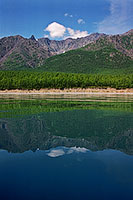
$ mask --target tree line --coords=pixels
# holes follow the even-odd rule
[[[57,73],[48,72],[44,72],[18,71],[0,71],[0,90],[11,89],[27,89],[29,90],[36,89],[38,90],[42,88],[54,88],[58,89],[71,88],[105,88],[109,87],[118,89],[133,88],[133,74],[123,75],[112,75],[92,74],[85,74],[67,73],[55,72]]]

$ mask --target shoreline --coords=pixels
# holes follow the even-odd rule
[[[58,89],[47,89],[33,90],[35,89],[31,90],[17,90],[19,89],[13,90],[0,90],[0,94],[2,95],[9,94],[15,94],[19,95],[32,94],[30,95],[39,94],[43,94],[41,95],[46,94],[126,94],[133,95],[133,88],[124,89],[118,90],[113,88],[101,89],[97,88],[93,89],[89,88],[84,89],[80,88],[73,88],[71,89],[66,89],[62,90]]]

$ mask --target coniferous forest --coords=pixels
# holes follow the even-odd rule
[[[51,72],[23,71],[0,71],[0,90],[11,89],[27,89],[29,90],[36,89],[38,90],[42,88],[54,88],[58,89],[71,88],[100,88],[105,88],[109,87],[118,89],[133,88],[133,76],[132,74],[122,75],[116,75],[88,74],[81,74],[71,73]]]

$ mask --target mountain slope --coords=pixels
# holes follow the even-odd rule
[[[132,30],[127,33],[122,35],[110,36],[104,35],[95,41],[82,48],[64,53],[64,54],[54,56],[50,58],[49,58],[45,61],[45,65],[43,66],[43,70],[48,71],[55,71],[79,73],[133,73],[133,32]]]
[[[112,36],[104,35],[97,40],[92,43],[88,45],[86,49],[91,50],[99,50],[107,46],[110,46],[118,50],[122,53],[130,57],[131,58],[133,58],[133,29],[129,31],[124,34],[120,35],[114,35]]]
[[[52,40],[51,40],[47,38],[42,38],[38,39],[38,41],[44,48],[44,49],[48,50],[54,55],[63,53],[67,51],[80,48],[95,41],[101,37],[105,35],[104,34],[94,33],[88,36],[76,39],[69,38],[65,40],[60,41]]]
[[[35,39],[33,35],[30,39],[26,39],[18,35],[19,36],[12,36],[0,39],[0,67],[3,69],[21,69],[27,67],[33,68],[39,66],[43,64],[45,59],[50,56],[51,56],[51,54],[50,52],[45,50]]]
[[[71,49],[76,49],[90,43],[90,42],[94,41],[104,34],[101,34],[95,33],[83,38],[75,39],[68,39],[60,41],[50,40],[47,38],[43,38],[36,40],[34,36],[32,35],[30,39],[23,38],[23,37],[18,35],[16,36],[5,37],[1,39],[0,40],[0,68],[3,69],[10,69],[10,70],[14,69],[18,69],[35,68],[40,66],[44,64],[45,59],[54,55],[62,53]]]
[[[65,40],[60,41],[50,40],[47,38],[43,38],[36,40],[34,36],[29,39],[24,38],[21,36],[13,36],[7,37],[0,39],[0,69],[9,70],[34,69],[40,69],[46,71],[65,72],[88,73],[133,73],[133,29],[124,34],[111,36],[109,35],[95,33],[83,38],[73,39],[70,38]]]

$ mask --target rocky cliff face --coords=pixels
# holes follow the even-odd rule
[[[54,55],[63,53],[67,51],[80,48],[87,45],[88,44],[95,41],[101,37],[105,35],[103,34],[96,33],[92,34],[86,37],[75,39],[69,38],[65,40],[59,41],[54,40],[50,40],[47,38],[42,38],[38,39],[38,41],[44,48],[44,49],[48,50]]]
[[[13,36],[7,37],[0,39],[0,67],[2,68],[7,67],[11,68],[16,66],[16,65],[21,68],[22,67],[29,67],[34,68],[34,67],[42,65],[44,62],[44,60],[52,55],[49,50],[45,50],[33,36],[29,39],[24,38],[18,35],[17,36]]]
[[[129,58],[133,59],[133,29],[123,34],[119,35],[102,35],[102,36],[98,38],[99,39],[92,42],[92,43],[86,46],[87,51],[88,50],[92,50],[94,51],[102,49],[109,46],[114,48],[119,51],[125,55],[131,57]]]

